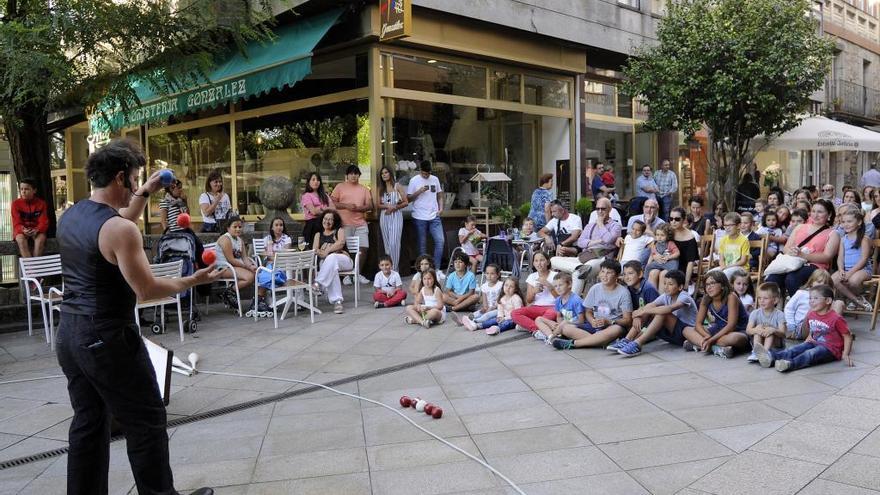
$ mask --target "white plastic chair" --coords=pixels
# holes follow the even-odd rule
[[[360,284],[358,280],[360,256],[360,240],[358,236],[346,237],[346,248],[353,258],[353,269],[346,271],[339,271],[339,277],[352,276],[355,295],[355,309],[358,305],[359,293],[359,288]]]
[[[277,298],[277,293],[282,291],[286,292],[286,303],[281,317],[282,321],[287,313],[289,306],[293,303],[295,316],[298,314],[298,298],[301,290],[307,292],[309,297],[308,306],[310,310],[311,323],[314,323],[315,303],[315,298],[313,286],[314,270],[314,260],[315,254],[313,250],[301,251],[284,250],[275,253],[272,262],[272,269],[265,267],[258,267],[257,276],[262,271],[270,274],[271,284],[267,290],[271,293],[271,306],[273,310],[274,326],[278,329],[278,308],[280,304]],[[276,286],[274,271],[281,271],[287,274],[287,280],[284,285]],[[255,283],[255,301],[257,298],[259,285]],[[256,313],[253,319],[257,320]]]
[[[54,322],[51,312],[62,301],[64,288],[63,282],[60,290],[53,287],[44,289],[41,279],[46,277],[59,276],[62,274],[60,253],[37,257],[19,258],[20,278],[20,284],[26,308],[27,308],[29,335],[33,335],[33,322],[31,302],[36,301],[40,303],[44,324],[47,343],[54,349]],[[30,291],[29,284],[34,284],[36,291],[36,295]]]
[[[243,315],[240,295],[237,282],[237,275],[232,265],[227,262],[217,261],[215,264],[217,268],[228,268],[232,275],[231,277],[222,277],[216,280],[223,283],[225,288],[231,284],[235,291],[237,301],[239,318]],[[212,249],[216,251],[219,248],[216,243],[209,243],[204,245],[204,249],[207,250]]]
[[[263,257],[267,256],[267,245],[264,238],[256,238],[256,237],[252,239],[252,255],[258,267],[263,266],[262,261]]]
[[[156,307],[160,307],[161,319],[161,328],[164,329],[165,325],[165,317],[164,306],[170,304],[176,304],[179,325],[180,341],[184,342],[184,329],[181,305],[181,301],[180,292],[173,296],[141,302],[137,303],[134,312],[137,325],[140,329],[139,310],[143,308]],[[158,278],[180,278],[182,275],[182,260],[172,262],[157,264],[151,264],[150,267],[153,277]],[[154,330],[153,333],[159,333]],[[154,326],[158,324],[154,322]]]

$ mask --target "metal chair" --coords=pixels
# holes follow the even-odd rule
[[[143,308],[156,307],[160,307],[161,319],[161,329],[165,328],[165,317],[164,306],[170,304],[176,304],[179,325],[180,341],[184,342],[184,328],[181,304],[181,295],[178,293],[173,296],[157,299],[137,302],[134,312],[137,325],[140,328],[139,310]],[[154,278],[180,278],[182,275],[182,260],[172,262],[156,264],[151,264],[150,269]],[[156,327],[159,323],[154,322],[152,327]],[[153,333],[160,333],[153,328]]]
[[[358,280],[360,260],[360,240],[358,236],[346,237],[346,248],[353,259],[353,269],[346,271],[339,271],[339,277],[352,276],[355,295],[355,309],[358,305],[359,295],[359,288],[360,284]]]
[[[62,300],[64,287],[63,282],[60,290],[54,287],[44,288],[42,278],[62,275],[61,259],[59,254],[38,257],[19,258],[20,278],[20,285],[22,292],[22,298],[27,309],[29,335],[33,335],[33,320],[31,302],[35,301],[39,302],[42,313],[47,343],[54,349],[54,324],[51,312]],[[33,284],[36,294],[31,291],[27,284]]]
[[[867,287],[869,291],[873,290],[873,296],[869,298],[873,301],[872,307],[872,311],[858,310],[844,310],[844,314],[865,315],[871,315],[870,331],[874,332],[878,316],[878,306],[880,306],[880,239],[873,240],[873,252],[871,256],[873,260],[873,273],[871,277],[863,283],[863,287]]]
[[[314,323],[315,303],[315,297],[313,285],[315,251],[301,251],[284,250],[274,254],[271,269],[262,266],[258,268],[257,275],[262,271],[270,274],[271,281],[270,286],[267,290],[271,293],[274,323],[274,327],[278,329],[278,305],[286,303],[280,319],[284,319],[292,302],[296,316],[298,312],[298,295],[303,291],[308,292],[311,323]],[[276,270],[287,274],[287,281],[282,285],[277,287],[274,274]],[[286,301],[277,301],[277,293],[282,291],[286,292]],[[255,299],[257,298],[258,284],[255,284]],[[257,320],[256,313],[253,319]]]
[[[237,283],[237,275],[232,265],[226,262],[217,261],[215,264],[217,268],[228,268],[230,273],[232,274],[231,277],[222,277],[216,280],[219,282],[224,283],[224,288],[228,288],[230,284],[231,284],[235,291],[236,295],[239,317],[241,318],[243,314],[240,294]],[[218,249],[217,243],[209,243],[204,245],[204,250],[214,249],[214,250]]]
[[[262,266],[262,257],[265,257],[267,254],[267,245],[264,238],[260,238],[254,237],[252,240],[252,255],[258,267]]]

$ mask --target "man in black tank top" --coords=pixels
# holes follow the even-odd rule
[[[68,381],[68,389],[74,414],[69,434],[67,494],[106,495],[108,491],[110,416],[116,419],[126,437],[129,460],[139,494],[176,495],[169,461],[166,414],[153,369],[134,319],[136,301],[162,298],[181,292],[195,285],[212,282],[220,273],[211,267],[198,271],[191,276],[177,279],[157,279],[152,276],[143,248],[142,235],[134,222],[143,210],[148,196],[161,188],[158,170],[135,192],[139,170],[145,163],[144,154],[135,142],[115,139],[91,155],[85,168],[92,187],[92,196],[67,210],[57,226],[65,289],[57,340],[57,356]],[[192,494],[210,495],[214,490],[202,488]]]

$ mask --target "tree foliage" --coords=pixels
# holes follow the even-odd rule
[[[50,111],[90,108],[105,98],[126,112],[139,103],[129,83],[135,79],[142,79],[158,94],[167,94],[204,81],[206,72],[232,49],[242,49],[249,40],[270,40],[271,1],[265,0],[0,0],[0,118],[11,147],[16,174],[20,177],[31,176],[40,180],[40,191],[50,204],[52,190],[49,175],[49,150],[46,122]]]
[[[647,128],[680,130],[691,136],[704,124],[709,134],[710,191],[716,199],[725,199],[732,208],[736,185],[756,152],[753,140],[758,135],[773,136],[796,127],[809,107],[809,96],[821,88],[830,65],[833,44],[819,35],[817,23],[810,15],[810,0],[676,0],[667,2],[667,15],[659,22],[657,46],[640,48],[625,69],[624,92],[642,97],[650,109]]]

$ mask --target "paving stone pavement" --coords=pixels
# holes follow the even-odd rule
[[[394,405],[402,394],[419,395],[443,406],[445,415],[438,421],[408,409],[405,413],[421,425],[497,468],[530,494],[880,494],[880,336],[867,331],[867,318],[848,319],[856,334],[853,369],[839,362],[785,374],[746,363],[744,355],[728,360],[683,351],[661,342],[649,344],[644,355],[627,360],[603,350],[556,351],[531,339],[512,340],[504,344],[342,385],[340,389]],[[416,429],[382,407],[323,391],[314,392],[169,429],[170,447],[177,488],[183,493],[203,485],[215,486],[218,494],[513,494],[513,490],[485,468]],[[402,308],[378,310],[346,303],[346,314],[320,314],[313,325],[302,312],[274,329],[272,322],[238,318],[217,307],[203,319],[199,332],[181,344],[174,333],[155,338],[181,356],[198,351],[201,369],[326,382],[516,336],[516,331],[493,338],[447,323],[428,330],[403,324]],[[65,446],[71,412],[63,378],[0,386],[0,462]],[[304,387],[290,382],[200,374],[190,378],[174,374],[168,415],[175,419]],[[0,335],[0,381],[61,374],[55,358],[37,332]],[[0,470],[0,493],[52,494],[65,492],[65,455]],[[124,440],[111,445],[110,493],[136,493],[125,452]]]

